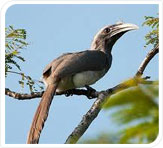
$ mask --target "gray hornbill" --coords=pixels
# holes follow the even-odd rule
[[[43,95],[39,105],[35,114],[33,120],[28,137],[27,144],[35,144],[39,142],[40,134],[44,126],[44,122],[46,121],[51,103],[55,94],[55,92],[68,90],[71,89],[83,87],[93,84],[105,75],[111,66],[112,62],[112,57],[111,52],[114,44],[122,35],[128,31],[138,29],[137,25],[125,23],[117,23],[117,24],[106,26],[99,31],[95,36],[92,42],[90,49],[85,51],[73,53],[68,53],[64,54],[56,59],[54,59],[51,63],[47,65],[43,72],[43,80],[46,86],[46,89]]]

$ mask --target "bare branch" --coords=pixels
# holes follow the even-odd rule
[[[92,122],[97,116],[101,110],[102,108],[102,106],[109,97],[114,94],[122,90],[132,87],[137,86],[139,84],[150,84],[154,82],[150,81],[145,81],[144,79],[136,77],[133,78],[119,84],[112,88],[100,92],[96,100],[93,104],[91,108],[89,110],[83,117],[81,121],[71,134],[70,134],[65,143],[66,144],[72,144],[76,143],[79,139],[85,132],[88,128],[89,126]],[[130,83],[126,83],[129,81],[130,81]]]
[[[5,88],[5,95],[7,95],[13,98],[20,100],[28,100],[41,97],[43,93],[43,91],[41,92],[37,92],[29,94],[24,94],[15,92],[10,90],[11,89]]]
[[[159,51],[159,45],[157,44],[155,48],[154,48],[150,51],[142,62],[138,69],[137,74],[136,72],[136,76],[141,76],[143,73],[146,67],[151,60]]]
[[[29,100],[42,97],[44,91],[40,92],[36,92],[29,94],[23,93],[19,93],[9,90],[11,89],[5,88],[5,95],[6,95],[19,100]],[[73,90],[69,90],[64,92],[56,92],[55,96],[56,95],[67,95],[65,96],[74,95],[84,95],[90,99],[96,98],[98,96],[98,92],[96,91],[91,91],[83,89],[71,89]]]
[[[125,85],[130,83],[123,83],[119,84],[116,86],[112,88],[105,91],[100,92],[96,100],[93,104],[91,108],[89,110],[83,117],[81,121],[78,125],[68,137],[65,143],[66,144],[76,144],[79,139],[85,132],[93,121],[97,116],[101,110],[102,109],[101,107],[109,97],[115,93],[116,93],[122,90],[123,89],[127,89],[127,88],[135,86],[139,84],[140,83],[144,82],[142,78],[141,80],[140,78],[144,71],[146,67],[152,58],[158,53],[159,47],[158,45],[150,51],[145,58],[138,69],[138,70],[133,79],[133,83],[129,85]],[[140,80],[142,81],[139,81]]]

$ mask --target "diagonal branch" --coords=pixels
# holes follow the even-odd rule
[[[154,48],[150,51],[142,62],[138,69],[137,74],[136,72],[136,76],[141,76],[143,73],[146,67],[151,60],[159,51],[159,45],[158,44],[154,47],[156,48]]]
[[[111,89],[109,89],[105,91],[100,92],[97,98],[90,109],[89,110],[83,117],[81,121],[73,131],[68,137],[65,143],[66,144],[76,144],[79,139],[85,132],[93,121],[97,116],[101,110],[102,109],[101,107],[110,96],[117,92],[122,90],[123,89],[127,89],[127,88],[135,86],[139,84],[142,80],[140,77],[141,77],[146,67],[152,58],[157,54],[159,50],[159,46],[158,45],[150,51],[145,58],[138,69],[138,70],[133,79],[132,79],[128,81],[132,81],[132,83],[132,85],[125,85],[127,84],[131,84],[131,83],[122,83],[116,86]]]

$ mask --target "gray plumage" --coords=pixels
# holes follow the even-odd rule
[[[112,60],[112,55],[108,56],[103,52],[96,50],[88,50],[83,52],[71,53],[65,54],[53,61],[44,69],[43,73],[43,77],[52,74],[50,73],[54,73],[54,75],[59,77],[60,78],[61,78],[78,73],[85,71],[99,71],[105,69],[106,69],[106,71],[110,68]]]

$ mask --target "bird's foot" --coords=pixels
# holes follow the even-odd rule
[[[74,89],[70,89],[70,90],[65,91],[65,96],[68,97],[73,95],[73,93]]]
[[[94,98],[92,97],[92,93],[96,92],[97,91],[93,88],[87,85],[85,85],[86,88],[88,92],[87,95],[88,98],[90,99]]]

